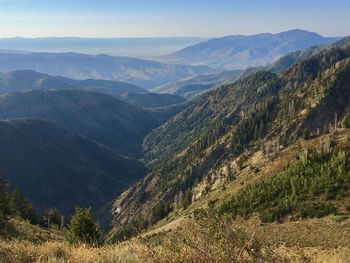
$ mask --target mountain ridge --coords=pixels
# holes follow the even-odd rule
[[[205,65],[228,70],[237,69],[243,69],[250,67],[264,66],[271,63],[290,52],[310,47],[311,46],[328,44],[340,39],[338,38],[325,38],[316,33],[298,29],[273,34],[269,33],[263,33],[249,36],[239,35],[234,35],[213,39],[185,48],[167,56],[158,58],[161,61],[166,61],[169,63],[175,63],[195,65]]]
[[[9,72],[0,73],[0,93],[16,92],[21,91],[27,91],[33,89],[41,89],[45,90],[50,89],[78,89],[90,91],[94,91],[108,94],[118,96],[124,93],[132,92],[135,93],[147,93],[148,91],[137,86],[124,82],[92,79],[76,80],[70,79],[63,77],[50,75],[37,72],[33,70],[17,70]]]
[[[98,55],[89,55],[71,52],[65,53],[48,53],[43,52],[39,53],[26,53],[22,54],[8,53],[0,53],[0,72],[5,72],[19,70],[26,70],[31,69],[46,74],[80,80],[89,78],[96,79],[113,80],[125,82],[147,89],[180,78],[202,73],[213,72],[216,71],[206,66],[194,66],[165,64],[156,61],[118,56],[111,56],[102,54]]]

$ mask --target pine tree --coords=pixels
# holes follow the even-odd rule
[[[0,179],[0,227],[8,221],[11,215],[11,211],[9,203],[9,194],[7,190],[8,188],[8,183],[5,179],[1,178]]]
[[[73,215],[69,224],[67,227],[66,238],[68,242],[73,243],[85,243],[89,244],[96,245],[100,244],[102,240],[102,236],[99,227],[95,224],[93,216],[90,208],[83,209],[78,207]]]
[[[34,209],[31,203],[22,195],[18,189],[15,189],[14,191],[9,194],[9,203],[13,214],[23,219],[30,220],[32,224],[37,222],[37,217]]]
[[[190,189],[187,189],[184,194],[182,198],[182,206],[184,209],[188,208],[189,204],[190,206],[192,202],[192,194]]]

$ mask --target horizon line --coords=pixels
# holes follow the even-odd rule
[[[13,36],[0,37],[0,39],[33,39],[56,38],[62,38],[91,39],[147,39],[151,39],[151,38],[155,39],[178,38],[192,38],[205,39],[220,38],[230,36],[253,36],[263,34],[270,34],[274,35],[287,32],[296,30],[305,31],[311,33],[315,33],[323,37],[345,37],[350,36],[350,33],[346,35],[324,35],[316,31],[298,28],[294,28],[276,32],[269,31],[271,32],[258,32],[251,34],[246,34],[234,33],[212,36],[206,36],[190,35],[156,36],[83,36],[71,35],[59,36],[55,35],[41,36],[21,36],[17,35]]]

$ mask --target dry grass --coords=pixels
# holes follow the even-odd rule
[[[95,263],[104,262],[157,262],[161,263],[182,262],[239,262],[243,263],[247,262],[281,262],[280,257],[273,252],[269,247],[265,247],[263,243],[256,239],[254,235],[250,235],[240,229],[230,226],[229,222],[214,214],[201,213],[196,215],[196,219],[184,225],[176,233],[172,232],[156,237],[152,237],[137,239],[114,245],[107,245],[100,247],[91,247],[82,245],[78,246],[71,246],[61,241],[51,241],[40,243],[36,243],[29,241],[24,241],[6,240],[0,241],[0,263],[53,262]]]
[[[302,263],[306,262],[325,263],[350,263],[350,246],[334,248],[322,246],[305,247],[294,245],[272,244],[261,239],[257,232],[253,234],[241,228],[232,226],[230,222],[220,221],[211,216],[206,218],[183,224],[179,230],[160,235],[132,240],[118,244],[95,247],[83,245],[72,246],[62,241],[35,242],[26,240],[0,240],[0,263],[59,263],[63,262],[78,263],[95,263],[142,262],[146,263],[199,262],[235,262],[239,263],[258,262],[291,262]],[[277,230],[282,231],[283,223]],[[299,230],[299,239],[303,238]],[[301,231],[306,230],[302,226]],[[265,236],[266,240],[270,236]],[[297,231],[298,227],[293,230]]]
[[[277,254],[282,255],[286,258],[291,262],[296,263],[302,263],[306,262],[315,263],[350,263],[350,248],[346,247],[334,249],[326,249],[318,247],[306,248],[300,249],[302,248],[290,248],[282,246],[275,250]]]
[[[138,241],[133,241],[117,245],[111,245],[95,248],[84,246],[71,246],[63,242],[57,241],[51,241],[40,244],[36,244],[29,241],[0,241],[0,263],[61,263],[65,262],[76,263],[113,263],[124,262],[129,263],[140,262],[149,263],[153,262],[157,263],[168,262],[233,262],[289,262],[302,263],[306,262],[315,263],[350,263],[350,248],[327,249],[317,248],[293,248],[281,246],[271,251],[262,251],[263,255],[259,258],[252,258],[244,252],[233,260],[226,259],[205,255],[206,253],[210,253],[217,248],[212,247],[209,251],[199,252],[195,246],[191,247],[184,242],[180,245],[178,242],[175,248],[170,241],[174,239],[167,239],[164,245],[151,248]],[[192,244],[198,246],[198,243]]]
[[[311,247],[315,247],[333,249],[339,247],[350,247],[350,219],[347,219],[341,222],[336,221],[337,216],[328,216],[328,217],[317,219],[318,218],[312,219],[292,221],[287,221],[283,223],[275,223],[261,224],[257,216],[247,220],[239,219],[233,222],[237,226],[244,228],[247,233],[255,233],[257,237],[264,238],[270,245],[277,246],[284,245],[290,247],[298,247],[302,248]]]
[[[40,244],[36,244],[28,241],[2,241],[0,244],[0,263],[42,263],[46,262],[55,263],[61,262],[84,263],[127,262],[148,262],[146,257],[147,253],[147,247],[137,242],[130,242],[119,245],[107,245],[102,247],[76,246],[71,246],[68,244],[63,242],[51,241]]]
[[[179,262],[238,262],[242,263],[255,262],[288,262],[285,257],[274,252],[274,250],[259,240],[253,235],[248,234],[241,229],[232,227],[227,221],[214,215],[200,214],[195,220],[184,225],[176,232],[171,232],[164,235],[133,240],[119,244],[111,245],[107,245],[100,247],[91,247],[82,245],[78,246],[71,246],[61,241],[51,241],[40,243],[35,243],[31,241],[26,241],[6,240],[0,241],[0,263],[15,263],[68,262],[76,263],[141,262],[149,263],[154,262],[164,263]]]

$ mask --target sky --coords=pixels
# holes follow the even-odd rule
[[[299,28],[316,32],[326,36],[343,36],[350,35],[350,0],[344,0],[208,0],[0,0],[0,37],[13,37],[17,36],[26,37],[70,36],[87,37],[153,37],[186,36],[213,37],[236,34],[252,34],[266,32],[276,33],[290,29]]]

